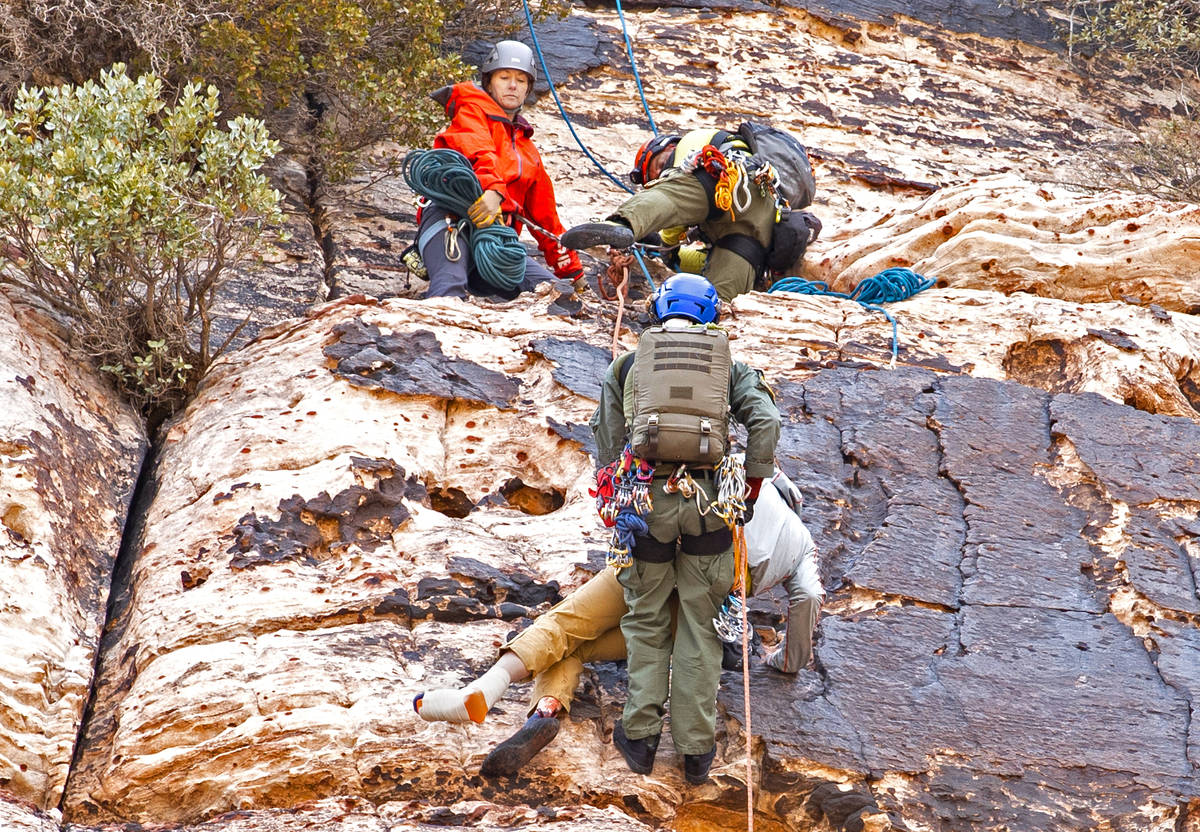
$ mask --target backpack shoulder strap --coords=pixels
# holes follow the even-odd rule
[[[633,360],[636,354],[636,351],[631,351],[624,356],[624,360],[617,369],[617,376],[619,387],[623,393],[626,379],[633,364]]]

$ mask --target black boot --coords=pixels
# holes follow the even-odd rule
[[[622,723],[618,722],[614,727],[613,736],[613,742],[621,752],[628,766],[633,772],[641,774],[651,774],[654,760],[661,735],[654,735],[649,737],[637,739],[631,739],[626,736]]]
[[[481,767],[480,774],[490,777],[515,775],[528,761],[553,740],[559,731],[560,720],[555,717],[547,717],[534,713],[514,735],[497,746],[485,759]]]
[[[715,755],[716,745],[707,753],[698,755],[684,754],[684,772],[686,781],[693,785],[700,785],[708,781],[708,773]]]
[[[562,234],[560,239],[563,246],[570,249],[584,249],[596,246],[607,246],[620,249],[629,248],[634,242],[633,231],[626,225],[615,222],[604,221],[585,223],[573,227]]]

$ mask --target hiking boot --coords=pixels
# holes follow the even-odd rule
[[[733,671],[740,672],[743,668],[741,643],[739,642],[722,642],[722,655],[721,668],[725,671]]]
[[[559,730],[560,720],[554,717],[549,717],[533,714],[513,736],[501,743],[487,755],[481,766],[480,773],[486,777],[513,776],[534,756],[555,738]]]
[[[560,240],[563,246],[569,249],[584,249],[596,246],[607,246],[620,249],[629,248],[634,242],[633,232],[628,226],[614,222],[605,221],[579,224],[562,233]]]
[[[661,735],[655,735],[645,738],[631,739],[626,736],[621,722],[614,724],[613,737],[613,742],[621,752],[630,770],[640,774],[651,774],[654,760]]]
[[[684,754],[684,773],[686,781],[693,785],[700,785],[708,781],[708,773],[715,755],[716,745],[707,753],[698,755]]]

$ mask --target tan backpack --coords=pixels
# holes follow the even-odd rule
[[[732,362],[726,333],[719,328],[696,325],[683,329],[650,328],[642,334],[624,385],[623,407],[629,432],[632,451],[636,456],[655,462],[684,462],[698,464],[715,464],[727,452],[729,420],[729,393]]]

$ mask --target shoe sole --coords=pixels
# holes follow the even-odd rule
[[[621,234],[617,228],[606,226],[599,228],[589,228],[585,226],[569,230],[561,236],[562,246],[574,250],[585,249],[600,246],[607,246],[617,248],[629,248],[634,241],[632,232],[626,229],[626,234]]]
[[[497,746],[485,759],[481,767],[480,774],[490,777],[514,775],[538,753],[555,738],[559,730],[559,720],[555,718],[542,718],[524,726],[514,735]]]
[[[482,691],[477,690],[472,692],[464,699],[465,708],[471,720],[477,724],[481,724],[485,721],[488,710],[488,706],[486,700]]]
[[[469,718],[477,724],[481,724],[485,721],[488,708],[485,697],[481,691],[473,691],[464,698],[464,706]],[[421,692],[414,697],[413,702],[414,712],[421,714],[425,693]],[[433,721],[443,721],[439,719]]]

